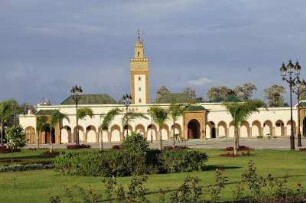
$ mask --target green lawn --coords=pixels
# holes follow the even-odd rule
[[[209,158],[207,164],[207,171],[199,172],[171,174],[150,175],[148,180],[145,184],[150,192],[149,199],[156,202],[159,196],[158,192],[160,188],[171,191],[175,189],[182,184],[185,177],[189,175],[197,176],[201,179],[201,183],[205,188],[214,181],[215,169],[221,167],[224,169],[223,173],[229,180],[228,185],[222,193],[222,199],[230,199],[232,196],[232,191],[234,187],[234,183],[240,180],[241,175],[247,168],[247,164],[249,160],[253,160],[259,174],[265,176],[270,173],[276,177],[289,176],[289,183],[293,188],[298,183],[306,184],[306,153],[280,150],[261,150],[255,151],[253,156],[238,157],[234,158],[230,157],[221,157],[222,150],[200,150],[207,152]],[[91,187],[98,191],[104,190],[104,186],[102,182],[103,177],[87,177],[65,176],[60,173],[53,170],[41,170],[35,171],[0,173],[0,186],[1,190],[0,197],[0,202],[48,202],[50,196],[58,195],[63,197],[65,187],[73,189],[76,185],[86,188]],[[22,152],[13,154],[15,158],[21,160],[25,157],[31,160],[36,159],[41,159],[40,155],[42,151],[33,151],[25,150]],[[118,178],[119,182],[126,186],[129,183],[130,177]],[[9,154],[4,155],[0,154],[0,163],[4,163],[4,159],[10,158]]]

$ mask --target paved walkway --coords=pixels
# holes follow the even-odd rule
[[[277,138],[273,138],[269,139],[265,138],[261,139],[241,138],[240,141],[240,145],[245,145],[257,149],[290,149],[290,142],[289,137],[279,137]],[[176,145],[183,146],[187,145],[189,148],[218,149],[227,148],[225,147],[233,146],[233,138],[224,138],[220,139],[195,139],[189,140],[185,143],[186,142],[176,142]],[[115,145],[119,145],[121,142],[114,142],[110,143],[108,142],[103,143],[103,148],[110,148]],[[159,141],[154,141],[153,143],[149,143],[150,148],[159,148]],[[171,140],[163,141],[163,146],[171,146],[174,142]],[[54,144],[54,148],[66,148],[66,144]],[[94,148],[99,148],[99,144],[95,143],[88,143]],[[50,144],[40,144],[40,148],[49,148]],[[302,142],[302,147],[306,147],[306,138],[303,137]],[[30,148],[35,148],[38,146],[35,144],[30,144],[25,147]],[[296,149],[298,149],[297,144],[297,138],[295,142]]]

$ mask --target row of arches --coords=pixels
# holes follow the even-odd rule
[[[257,120],[256,120],[251,123],[245,121],[241,123],[241,124],[238,130],[239,132],[240,137],[253,137],[264,136],[262,137],[269,136],[285,136],[290,135],[291,127],[291,122],[290,120],[285,123],[285,122],[281,120],[277,120],[274,124],[272,121],[268,120],[261,122]],[[207,138],[228,137],[233,137],[234,135],[234,124],[233,122],[227,123],[225,121],[221,121],[217,123],[210,121],[207,125],[206,130],[207,128],[206,136]],[[292,124],[293,129],[294,133],[297,131],[295,121],[293,121]],[[306,119],[304,119],[303,124],[306,124]],[[306,130],[305,126],[303,129]]]

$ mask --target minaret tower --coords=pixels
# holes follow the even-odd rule
[[[130,59],[130,75],[131,89],[132,103],[135,104],[146,104],[150,103],[150,99],[149,78],[149,61],[148,59],[144,57],[144,51],[143,44],[139,31],[137,41],[135,47],[135,52],[134,57]]]

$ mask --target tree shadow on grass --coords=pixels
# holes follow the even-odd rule
[[[215,171],[217,169],[225,170],[226,169],[238,169],[243,167],[233,166],[229,166],[215,165],[207,165],[206,167],[205,165],[205,170],[203,171]]]

